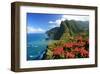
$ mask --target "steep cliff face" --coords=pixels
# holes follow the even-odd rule
[[[47,31],[46,34],[50,37],[48,38],[52,39],[56,40],[58,38],[56,36],[59,30],[59,27],[54,27],[56,28],[53,28]]]
[[[62,38],[64,37],[62,36],[68,35],[72,36],[79,33],[83,31],[88,31],[88,27],[89,23],[85,21],[84,22],[82,21],[68,20],[64,20],[66,21],[62,21],[60,25],[60,27],[56,27],[51,29],[46,32],[46,33],[49,37],[51,39],[58,40]]]

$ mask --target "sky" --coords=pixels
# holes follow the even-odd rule
[[[50,14],[36,13],[27,13],[27,33],[44,33],[48,30],[55,27],[59,27],[61,22],[62,21],[67,20],[65,19],[70,20],[83,21],[88,21],[89,20],[89,16],[77,15],[67,15],[63,14],[65,15],[61,14]]]

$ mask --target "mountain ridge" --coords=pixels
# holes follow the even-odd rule
[[[47,31],[46,30],[46,34],[50,37],[48,38],[55,40],[60,40],[64,34],[66,34],[72,36],[84,31],[88,31],[89,30],[88,27],[88,23],[89,25],[88,21],[82,21],[68,20],[64,20],[66,21],[61,21],[60,26],[61,27],[56,27],[51,29]]]

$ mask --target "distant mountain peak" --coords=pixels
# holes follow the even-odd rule
[[[60,27],[56,27],[51,29],[46,32],[47,34],[51,39],[58,40],[62,37],[64,33],[67,34],[72,35],[77,34],[82,31],[87,30],[88,30],[89,25],[88,21],[82,21],[68,20],[64,20],[66,21],[61,21]]]

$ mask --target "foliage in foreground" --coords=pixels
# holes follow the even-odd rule
[[[61,59],[76,58],[88,58],[89,56],[89,44],[88,35],[87,37],[85,33],[82,33],[82,35],[72,36],[68,35],[70,36],[65,36],[67,35],[63,36],[63,38],[62,39],[53,41],[51,42],[50,43],[47,47],[47,51],[45,55],[45,59]]]

